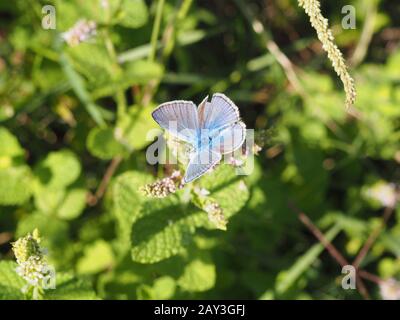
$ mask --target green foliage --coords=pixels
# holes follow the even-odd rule
[[[237,175],[235,169],[227,165],[222,165],[217,167],[215,171],[205,176],[200,183],[202,187],[210,191],[211,197],[216,200],[223,209],[225,217],[229,218],[240,210],[246,203],[249,197],[249,190],[242,178]]]
[[[324,248],[323,244],[317,244],[312,247],[294,263],[294,265],[288,270],[281,271],[277,278],[276,288],[276,292],[278,296],[283,294],[287,292],[290,287],[293,286],[300,276],[304,274],[312,265],[321,253]],[[340,228],[337,224],[326,233],[325,237],[328,241],[332,241],[335,236],[340,232]]]
[[[112,249],[108,243],[102,240],[99,240],[94,243],[88,246],[84,249],[83,256],[78,260],[77,265],[77,269],[78,273],[85,274],[96,273],[112,267],[114,260]]]
[[[117,16],[116,20],[118,24],[128,28],[137,28],[143,26],[147,22],[148,18],[148,12],[147,7],[144,0],[135,0],[131,1],[127,0],[122,0],[122,3],[119,5],[123,8]]]
[[[90,131],[88,136],[87,143],[87,147],[91,154],[101,159],[105,160],[110,159],[123,153],[124,148],[115,138],[114,130],[110,128],[95,128]]]
[[[81,170],[81,166],[79,160],[74,153],[68,150],[61,150],[63,151],[52,152],[47,155],[35,168],[35,175],[37,178],[39,186],[51,189],[62,189],[72,184],[79,177]]]
[[[21,147],[18,141],[6,128],[0,127],[0,141],[2,142],[0,148],[0,153],[2,157],[11,157],[11,158],[20,156],[24,154],[24,150]]]
[[[380,226],[384,213],[392,207],[394,211],[361,264],[361,268],[382,278],[400,279],[400,211],[396,198],[399,181],[400,139],[400,53],[395,41],[395,28],[399,23],[395,1],[353,1],[357,11],[357,29],[340,30],[344,0],[325,4],[323,11],[333,28],[338,45],[351,66],[353,52],[366,49],[366,55],[350,71],[357,89],[355,110],[345,110],[342,85],[323,54],[319,55],[317,39],[307,17],[294,1],[271,1],[266,11],[262,1],[209,4],[189,0],[164,2],[137,0],[51,0],[57,11],[56,30],[45,30],[41,25],[43,2],[17,0],[0,6],[2,38],[0,45],[0,268],[0,299],[32,299],[32,292],[21,292],[27,282],[15,272],[10,243],[38,228],[42,237],[41,245],[48,253],[48,263],[56,269],[56,289],[43,290],[43,299],[347,299],[361,298],[356,290],[342,291],[340,267],[301,223],[291,204],[303,211],[350,262],[354,260],[370,234]],[[179,178],[167,180],[177,169],[182,176],[186,167],[183,163],[151,164],[146,159],[147,148],[163,132],[150,115],[158,104],[173,100],[192,100],[196,103],[216,92],[223,92],[237,104],[246,127],[255,130],[255,142],[263,148],[253,162],[247,161],[241,171],[230,163],[221,163],[194,182],[181,187]],[[67,41],[79,23],[96,23],[95,31],[84,40]],[[299,85],[294,85],[292,76],[271,44],[266,45],[266,39],[272,39],[293,64]],[[173,187],[164,198],[157,198],[162,192],[147,192],[172,180]],[[367,283],[371,296],[380,299],[379,289],[374,283]],[[258,21],[267,21],[260,36]],[[367,10],[378,10],[373,20]],[[366,32],[372,32],[370,42],[366,41]],[[163,155],[172,150],[158,150]],[[177,148],[172,142],[167,148]]]
[[[23,166],[18,167],[5,169],[0,169],[0,204],[5,205],[18,205],[23,203],[28,200],[31,195],[31,182],[32,184],[31,173],[29,167]]]
[[[192,210],[183,210],[177,198],[168,198],[163,200],[147,202],[144,204],[140,213],[141,218],[136,221],[132,229],[131,246],[132,244],[131,254],[134,261],[142,263],[154,263],[171,257],[178,254],[184,253],[185,247],[189,245],[191,240],[191,235],[194,231],[194,227],[192,220],[197,212]]]
[[[72,275],[64,273],[56,274],[57,283],[57,287],[53,289],[49,289],[45,294],[45,299],[54,300],[89,300],[97,298],[95,293],[91,287],[90,282],[80,279],[75,279]],[[24,299],[25,295],[21,289],[25,286],[25,282],[22,278],[18,276],[15,270],[17,266],[16,262],[6,261],[0,261],[0,298],[3,300],[17,300]]]
[[[183,290],[191,292],[200,292],[209,290],[213,288],[215,284],[216,278],[216,274],[215,265],[211,262],[209,257],[207,257],[202,259],[196,258],[190,261],[186,266],[184,271],[182,275],[178,280],[178,284]]]
[[[151,116],[154,106],[150,105],[148,106],[133,106],[129,108],[126,117],[122,118],[118,124],[118,126],[122,131],[122,140],[125,144],[125,146],[129,148],[134,150],[138,150],[142,149],[150,143],[149,139],[153,139],[156,133],[159,133],[158,127],[156,123],[152,120]]]
[[[65,273],[58,273],[57,276],[57,286],[54,290],[50,289],[46,291],[44,298],[48,300],[93,300],[98,299],[92,287],[91,283],[87,280],[74,278],[71,274]]]
[[[5,300],[10,300],[23,299],[24,295],[21,290],[21,289],[25,284],[23,279],[19,277],[15,271],[17,265],[15,262],[7,261],[0,261],[0,299]]]

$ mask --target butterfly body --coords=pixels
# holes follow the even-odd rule
[[[238,107],[228,98],[224,94],[217,93],[212,96],[211,102],[208,102],[208,95],[197,108],[193,102],[181,100],[173,101],[162,104],[155,109],[152,114],[155,121],[163,128],[178,139],[190,144],[192,147],[189,163],[184,178],[184,182],[190,182],[198,178],[208,171],[222,159],[222,155],[233,152],[243,144],[245,137],[245,125],[240,119]]]

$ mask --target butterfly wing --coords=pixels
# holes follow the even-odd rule
[[[195,152],[192,156],[189,162],[184,178],[184,183],[188,183],[200,177],[209,170],[221,160],[222,156],[219,152],[214,151],[210,148],[202,148]]]
[[[199,106],[198,111],[199,124],[201,128],[211,129],[209,130],[219,129],[232,124],[239,121],[240,117],[238,107],[227,97],[223,94],[217,93],[212,96],[211,102],[207,101],[208,97],[207,96]]]
[[[195,145],[199,126],[197,107],[193,102],[189,101],[178,100],[160,104],[152,113],[153,118],[163,129],[168,130],[171,134],[179,139],[192,144]]]
[[[245,139],[246,133],[246,128],[243,122],[239,121],[239,122],[233,124],[217,132],[214,135],[211,142],[211,149],[216,152],[223,154],[231,153],[241,147]]]

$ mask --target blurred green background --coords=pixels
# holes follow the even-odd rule
[[[341,289],[341,267],[302,223],[290,203],[308,215],[350,262],[354,260],[371,232],[379,227],[385,210],[394,211],[361,264],[361,268],[382,279],[400,278],[400,213],[393,199],[400,176],[400,3],[392,0],[321,1],[322,10],[348,63],[357,88],[356,115],[345,112],[343,85],[334,72],[306,15],[295,0],[266,1],[118,0],[18,0],[0,2],[0,298],[27,298],[20,291],[21,279],[15,278],[11,242],[38,227],[50,262],[57,269],[57,290],[47,290],[45,298],[76,299],[95,298],[118,299],[213,299],[234,298],[257,299],[362,299],[359,291]],[[172,166],[152,166],[146,163],[147,131],[158,127],[149,114],[160,103],[177,99],[192,100],[198,104],[206,95],[222,91],[236,103],[247,126],[256,130],[256,142],[262,147],[251,175],[238,178],[227,164],[201,178],[196,184],[210,191],[210,197],[220,205],[229,221],[226,231],[216,230],[207,220],[207,213],[195,202],[191,185],[164,199],[146,198],[138,189],[145,184],[171,174]],[[272,41],[290,59],[302,90],[293,87],[280,63],[268,49]],[[64,34],[80,21],[97,24],[88,40],[79,41],[76,34]],[[349,4],[356,8],[356,29],[342,29],[342,7]],[[42,20],[48,13],[41,8],[49,3],[56,9],[56,29],[43,29]],[[382,299],[377,282],[364,280],[366,287],[372,299]],[[101,183],[111,170],[112,175],[104,189]]]

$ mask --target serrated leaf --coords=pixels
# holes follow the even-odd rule
[[[140,187],[145,185],[153,180],[152,176],[145,173],[132,171],[128,171],[118,176],[113,187],[113,191],[114,209],[118,219],[120,219],[122,223],[132,223],[139,218],[140,214],[141,204],[146,200],[144,196],[140,191]]]
[[[75,278],[70,274],[64,273],[56,273],[56,287],[54,290],[50,289],[45,291],[44,299],[49,300],[93,300],[98,299],[94,291],[90,282],[86,280]]]
[[[31,189],[32,181],[30,168],[26,166],[20,166],[18,167],[12,167],[5,169],[0,169],[0,205],[19,205],[24,203],[30,198],[32,191]]]
[[[39,163],[35,169],[34,172],[40,184],[48,188],[61,189],[66,187],[73,183],[79,177],[81,170],[81,166],[79,160],[76,155],[72,152],[68,150],[62,150],[60,151],[52,152],[48,154],[46,158]]]
[[[246,203],[249,197],[249,190],[242,178],[242,176],[237,175],[235,170],[232,166],[225,164],[221,164],[213,171],[201,178],[200,182],[201,186],[210,192],[210,197],[216,200],[221,207],[226,218],[228,218],[239,211]]]
[[[195,225],[192,220],[193,216],[199,213],[195,208],[189,207],[184,209],[177,198],[172,196],[162,199],[158,199],[146,202],[142,205],[141,218],[133,224],[131,235],[131,254],[133,261],[141,263],[155,263],[179,254],[185,252],[186,248],[192,241],[192,234],[195,230]]]
[[[152,181],[153,179],[150,175],[139,172],[129,171],[131,172],[126,172],[117,177],[113,185],[112,192],[114,204],[114,209],[113,211],[118,223],[120,241],[129,247],[130,242],[130,236],[132,224],[139,216],[142,202],[145,200],[144,197],[139,190],[140,187]]]
[[[24,295],[21,290],[27,283],[15,272],[17,265],[14,261],[0,261],[0,300],[17,300],[24,299]]]
[[[91,154],[101,159],[106,160],[111,159],[117,155],[121,155],[124,151],[124,146],[119,143],[115,138],[114,134],[114,130],[111,128],[95,128],[90,131],[87,140],[87,147]]]

